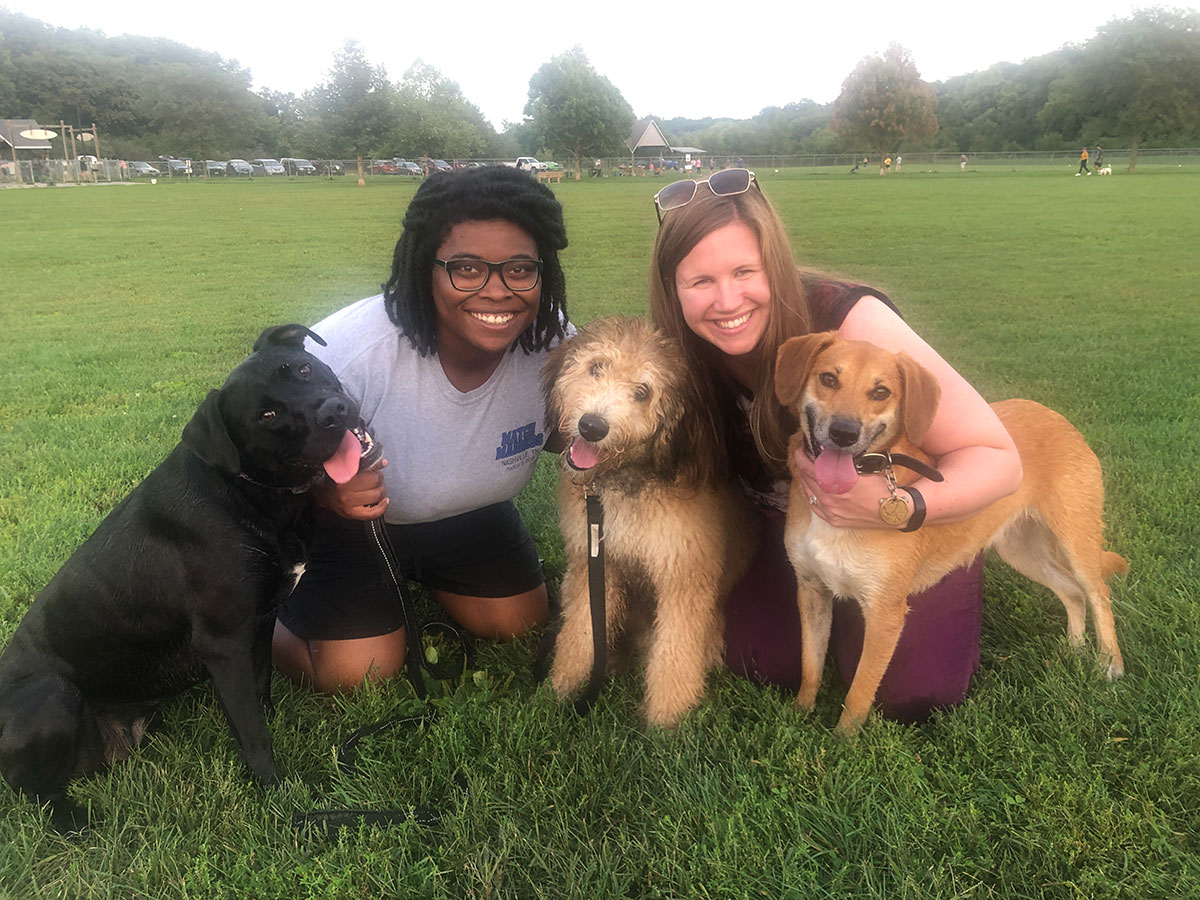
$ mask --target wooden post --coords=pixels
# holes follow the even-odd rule
[[[20,163],[18,159],[12,127],[12,120],[9,119],[8,138],[12,155],[17,183],[23,185],[23,178],[20,167]]]
[[[94,146],[94,156],[96,157],[98,164],[102,161],[96,124],[93,122],[91,126],[92,142]],[[93,171],[93,181],[98,184],[98,176]],[[107,170],[105,167],[106,180],[110,180],[107,174]]]

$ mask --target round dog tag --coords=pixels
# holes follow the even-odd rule
[[[889,525],[896,526],[902,525],[909,518],[909,506],[897,496],[880,499],[880,507],[879,511],[881,520]]]

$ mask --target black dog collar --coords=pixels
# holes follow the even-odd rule
[[[310,481],[304,484],[292,486],[285,486],[271,485],[256,480],[252,478],[244,472],[240,472],[238,477],[254,485],[272,490],[297,494],[307,493],[326,476],[322,472],[313,477]]]

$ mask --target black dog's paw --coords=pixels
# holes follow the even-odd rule
[[[250,762],[248,764],[256,780],[261,786],[269,788],[277,785],[280,781],[279,773],[272,759],[255,764]]]
[[[47,799],[45,806],[49,815],[51,825],[57,832],[70,840],[82,840],[88,836],[92,828],[100,824],[102,820],[99,815],[89,816],[88,809],[62,795]]]

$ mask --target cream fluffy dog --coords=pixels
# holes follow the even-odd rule
[[[831,628],[832,593],[855,598],[864,612],[864,647],[836,730],[848,737],[864,722],[904,626],[908,596],[926,589],[991,545],[1015,570],[1053,590],[1067,609],[1067,635],[1073,644],[1082,645],[1086,610],[1090,607],[1103,665],[1110,680],[1124,674],[1106,579],[1128,567],[1121,556],[1103,550],[1101,465],[1078,431],[1059,414],[1030,400],[1007,400],[992,405],[1019,449],[1025,476],[1018,490],[967,519],[948,525],[926,525],[911,533],[880,529],[835,528],[813,515],[800,478],[795,477],[795,457],[802,452],[815,459],[816,478],[828,491],[844,492],[854,483],[863,453],[903,453],[929,464],[932,460],[916,446],[932,423],[940,391],[934,376],[905,354],[893,354],[866,342],[842,340],[829,331],[786,341],[777,354],[776,391],[779,401],[794,411],[801,425],[788,450],[793,475],[784,540],[799,583],[798,602],[802,625],[802,683],[795,702],[811,711],[819,687]],[[899,484],[915,481],[919,475],[905,468],[894,468]]]
[[[556,427],[568,444],[562,455],[558,494],[559,520],[569,562],[562,586],[562,615],[551,668],[552,685],[560,697],[574,693],[588,680],[594,657],[587,570],[589,543],[585,506],[588,491],[598,495],[603,505],[607,644],[610,651],[637,651],[645,656],[645,718],[650,724],[671,727],[702,699],[707,670],[721,661],[723,650],[723,599],[749,562],[755,533],[753,512],[733,481],[720,477],[715,444],[679,347],[643,319],[609,318],[594,321],[554,351],[543,373],[548,395],[547,427]]]

